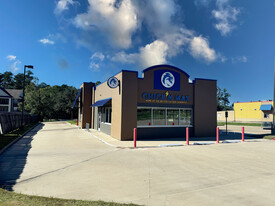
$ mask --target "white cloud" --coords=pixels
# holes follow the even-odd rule
[[[111,59],[113,61],[120,62],[126,64],[133,64],[137,63],[139,54],[137,53],[132,53],[128,54],[123,51],[121,52],[119,52],[114,55]]]
[[[212,15],[213,15],[217,22],[214,26],[220,32],[222,36],[226,36],[236,27],[233,23],[237,21],[237,16],[239,15],[240,11],[240,9],[235,7],[232,7],[228,5],[227,6],[228,0],[217,0],[216,4],[217,4],[218,9],[212,11]]]
[[[227,58],[223,56],[220,57],[222,63],[226,62],[227,60]]]
[[[10,61],[12,61],[16,59],[16,56],[14,55],[8,55],[6,58]]]
[[[55,11],[55,14],[61,14],[63,11],[68,10],[68,6],[71,5],[75,4],[76,2],[72,0],[59,0],[57,3],[54,13]]]
[[[102,63],[102,62],[105,58],[104,54],[100,52],[96,52],[90,57],[91,61],[89,65],[89,69],[93,70],[91,71],[96,71],[96,72],[100,71],[100,66]]]
[[[12,63],[11,67],[11,71],[14,73],[18,71],[19,70],[18,65],[22,63],[21,62],[20,60],[16,60],[16,61]]]
[[[247,57],[246,56],[242,56],[241,58],[240,56],[240,60],[245,63],[247,62]]]
[[[248,60],[246,56],[237,56],[239,57],[235,57],[231,58],[232,62],[232,63],[243,62],[241,63],[246,63]]]
[[[191,55],[195,58],[204,60],[207,62],[212,62],[216,60],[217,59],[217,55],[215,51],[209,47],[209,43],[207,39],[201,36],[197,36],[199,37],[195,37],[191,40],[190,47],[190,51]]]
[[[17,57],[14,55],[9,55],[5,58],[9,59],[7,60],[12,62],[10,66],[11,71],[14,73],[18,71],[19,70],[18,65],[22,63],[21,62],[20,60],[16,60]]]
[[[183,48],[184,46],[189,44],[194,35],[194,32],[190,30],[183,28],[181,28],[177,31],[168,33],[161,38],[163,41],[167,43],[168,47],[168,58],[170,58],[177,55],[183,51]]]
[[[81,40],[81,45],[90,44],[91,40],[88,36],[93,36],[89,34],[101,35],[102,38],[107,37],[112,46],[116,47],[116,52],[110,60],[127,64],[137,64],[143,67],[151,66],[157,64],[167,63],[171,58],[180,54],[185,50],[197,59],[203,60],[208,63],[216,61],[219,57],[216,51],[211,48],[207,38],[200,36],[194,32],[177,23],[176,19],[180,19],[179,7],[174,0],[111,0],[88,0],[89,4],[87,12],[78,15],[74,18],[73,22],[75,26],[86,31],[88,35]],[[140,34],[139,30],[145,27],[149,34],[148,39],[152,39],[151,42],[144,45],[140,45],[138,51],[134,52],[128,52],[127,49],[131,48],[133,43],[142,42],[137,40]],[[90,67],[99,70],[101,62],[106,58],[102,53],[96,52],[91,57]]]
[[[74,23],[76,26],[85,30],[92,29],[98,29],[107,35],[112,45],[121,48],[129,48],[132,43],[132,37],[133,33],[137,30],[138,26],[137,16],[137,12],[134,6],[130,0],[121,0],[119,4],[114,0],[89,0],[89,8],[87,13],[80,14],[74,19]]]
[[[152,0],[148,1],[140,0],[139,1],[135,1],[137,5],[138,9],[138,16],[142,22],[143,21],[147,26],[147,28],[151,33],[159,38],[161,36],[165,34],[169,31],[173,30],[174,24],[174,22],[172,22],[172,18],[176,15],[177,9],[176,3],[172,0]]]
[[[56,43],[55,42],[49,39],[45,38],[41,39],[40,38],[39,42],[45,45],[48,44],[52,45]]]
[[[155,40],[155,41],[139,49],[139,53],[135,53],[127,54],[124,52],[120,52],[115,55],[112,59],[114,61],[118,61],[122,63],[134,64],[138,64],[140,66],[144,68],[154,65],[161,64],[163,64],[167,62],[166,58],[167,58],[168,45],[164,42],[160,40]]]
[[[111,60],[127,64],[137,64],[143,67],[147,67],[159,64],[163,64],[168,62],[168,59],[181,53],[185,47],[190,54],[195,58],[203,61],[209,63],[216,61],[219,57],[219,56],[214,49],[210,48],[209,43],[207,39],[201,36],[195,36],[193,32],[189,30],[185,29],[181,29],[181,31],[177,33],[167,35],[162,39],[158,39],[147,45],[139,48],[139,53],[132,53],[128,54],[124,52],[120,52],[114,55]],[[221,56],[221,61],[224,62],[226,58]]]
[[[98,52],[94,53],[91,57],[91,59],[97,59],[101,61],[103,61],[105,57],[103,54],[104,53]]]
[[[167,55],[168,49],[169,49],[168,44],[163,41],[159,40],[157,40],[150,44],[148,44],[144,47],[140,48],[140,55],[139,59],[140,63],[143,67],[148,67],[154,65],[166,63],[168,61],[166,60],[168,53]]]
[[[100,65],[97,63],[91,62],[89,66],[89,68],[93,71],[99,72],[100,70]]]

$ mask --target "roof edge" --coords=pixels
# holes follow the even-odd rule
[[[186,73],[186,72],[179,68],[171,65],[163,64],[159,64],[161,65],[155,65],[147,68],[142,71],[142,73],[147,72],[149,70],[154,69],[158,67],[165,67],[172,68],[180,72],[185,74],[189,79],[190,75]]]

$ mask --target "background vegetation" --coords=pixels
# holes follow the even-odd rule
[[[218,87],[217,88],[217,111],[220,111],[233,110],[233,108],[234,107],[230,106],[230,102],[229,99],[231,96],[228,92],[226,88],[222,89]]]
[[[71,111],[76,118],[77,113],[77,108],[71,109],[72,105],[74,101],[78,91],[75,87],[66,85],[64,84],[60,86],[51,86],[43,82],[40,84],[38,84],[38,78],[34,77],[32,71],[28,70],[26,71],[25,88],[25,110],[31,114],[36,114],[40,116],[40,119],[67,119],[71,118]],[[23,85],[23,79],[24,77],[22,73],[18,73],[17,75],[13,75],[13,73],[9,72],[0,73],[0,86],[6,89],[22,89]],[[21,104],[19,104],[19,110],[21,110]]]

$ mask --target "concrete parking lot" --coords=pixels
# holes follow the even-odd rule
[[[135,203],[145,205],[274,205],[275,199],[273,189],[275,185],[275,141],[262,140],[240,143],[184,146],[180,147],[146,148],[132,149],[126,148],[122,149],[110,146],[101,142],[88,132],[62,122],[53,122],[51,123],[44,123],[37,127],[0,156],[0,184],[17,192],[27,194],[74,199],[113,201],[123,203]]]

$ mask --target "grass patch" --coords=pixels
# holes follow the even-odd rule
[[[70,120],[68,121],[67,122],[74,125],[77,125],[77,120]]]
[[[261,123],[244,123],[232,122],[228,122],[227,125],[243,126],[254,126],[261,127]],[[225,124],[225,122],[217,122],[217,126],[224,126]]]
[[[131,206],[135,206],[135,204],[123,204],[110,202],[98,201],[91,201],[73,200],[54,198],[50,198],[38,196],[32,196],[20,194],[14,192],[10,192],[2,189],[0,189],[0,206],[38,206],[42,205],[53,206],[127,206],[125,205]]]
[[[275,135],[267,135],[263,136],[263,139],[273,140],[271,139],[275,138]]]
[[[9,133],[0,135],[0,151],[3,148],[18,137],[25,133],[25,132],[31,128],[38,123],[34,123],[26,125],[25,124],[24,129],[22,129],[19,128],[10,132]]]

